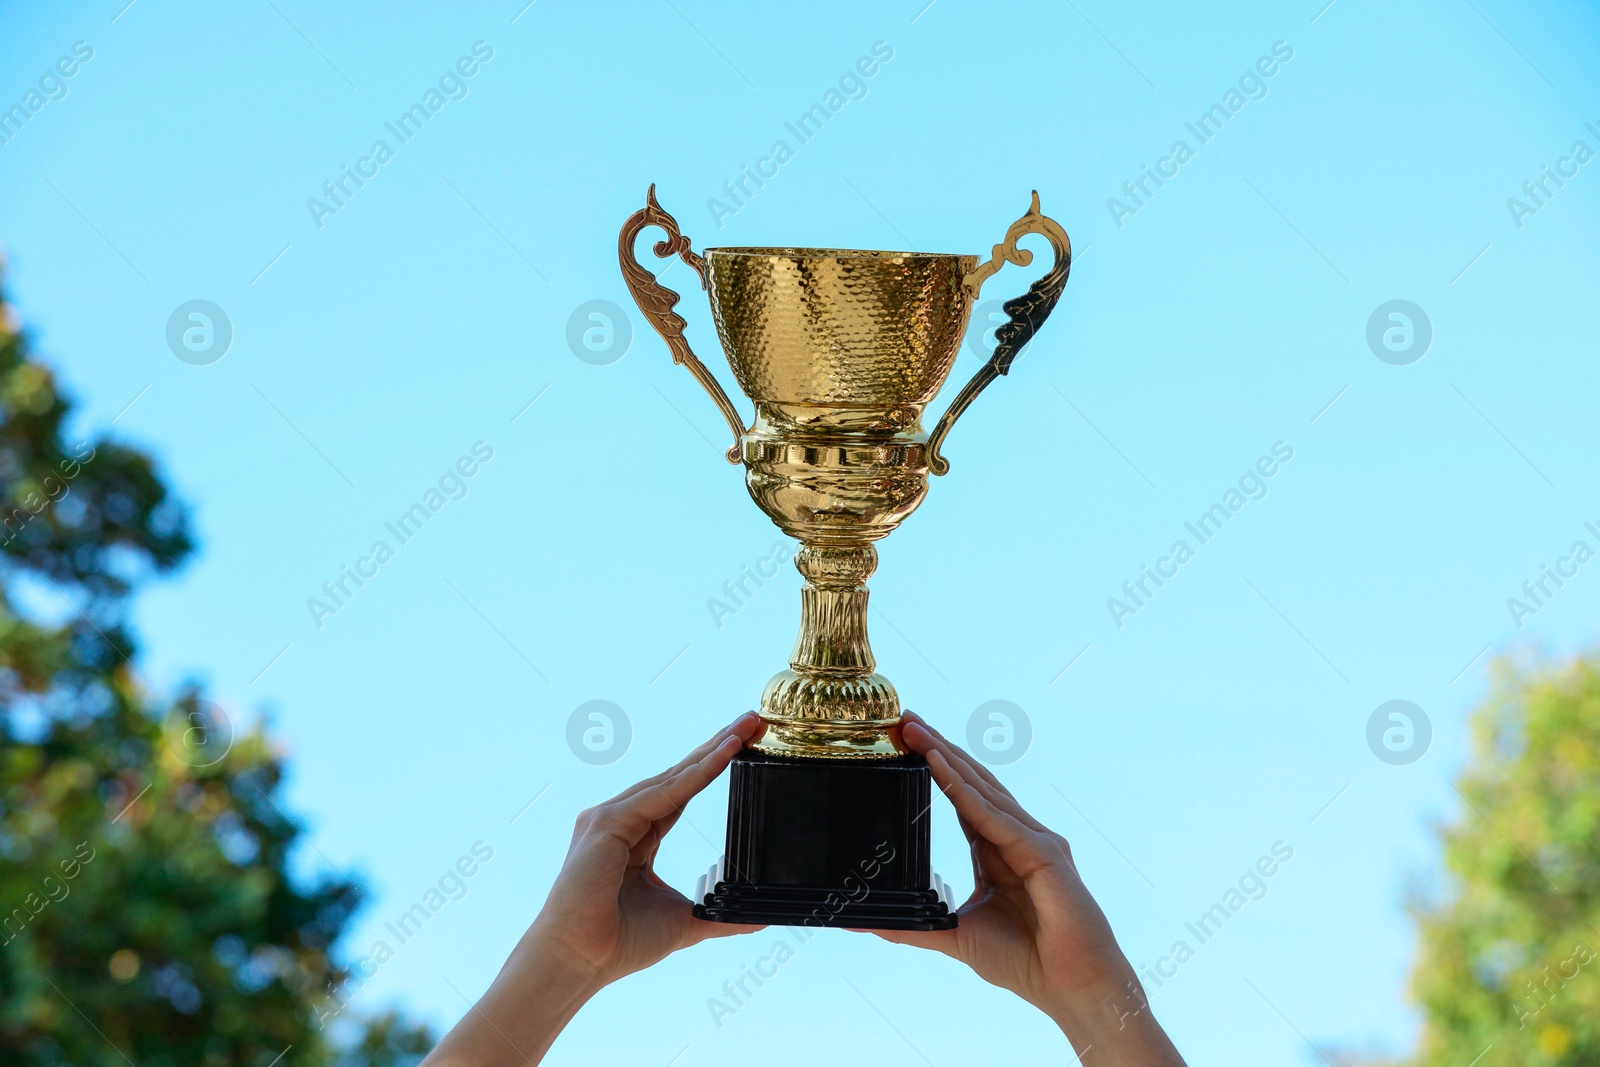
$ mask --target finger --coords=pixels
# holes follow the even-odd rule
[[[606,803],[585,813],[579,820],[577,837],[604,836],[616,839],[624,844],[629,864],[635,861],[635,850],[651,831],[657,822],[680,810],[684,804],[713,780],[744,745],[739,735],[728,735],[697,763],[658,784],[651,780],[642,783],[631,796]]]
[[[952,764],[976,785],[983,784],[1001,794],[1011,796],[1008,789],[972,756],[918,716],[906,724],[902,731],[902,735],[912,747],[926,753],[926,749],[937,749],[943,752]]]
[[[653,862],[662,841],[684,813],[681,807],[664,818],[655,821],[640,842],[630,850],[630,866],[648,868]]]
[[[1041,835],[1001,808],[975,786],[961,777],[939,750],[933,749],[927,757],[933,777],[955,807],[958,814],[985,840],[992,844],[1019,877],[1024,877],[1049,861],[1039,840]]]
[[[679,811],[695,796],[719,776],[743,746],[743,739],[735,735],[726,738],[697,762],[664,781],[646,788],[618,806],[619,812],[632,820],[639,820],[652,824]],[[645,833],[641,827],[635,841]]]
[[[766,924],[730,924],[693,917],[691,902],[677,890],[663,882],[651,872],[645,875],[667,893],[689,918],[679,949],[686,948],[706,939],[758,932],[766,928]]]
[[[1007,877],[1007,864],[997,854],[996,846],[990,841],[958,810],[957,815],[958,823],[968,843],[975,885],[974,893],[991,882],[993,876]],[[943,758],[959,775],[965,768],[952,753],[946,754],[952,745],[937,743],[942,737],[917,716],[913,716],[904,733],[914,748]],[[1009,813],[1034,832],[1049,833],[1047,829],[1027,815],[1008,793],[984,792],[980,785],[982,781],[962,774],[962,780],[985,796],[987,800]]]
[[[953,742],[940,731],[920,716],[906,711],[903,716],[932,735],[935,740],[943,746],[947,753],[962,761],[979,777],[991,786],[1008,796],[1012,795],[1009,789],[989,770],[964,749]]]
[[[752,712],[747,712],[737,718],[694,749],[675,765],[631,787],[613,799],[619,801],[628,799],[647,788],[660,784],[702,760],[711,751],[733,735],[747,742],[760,726],[759,716]]]
[[[629,849],[629,868],[643,868],[648,874],[651,868],[655,857],[659,850],[662,841],[678,818],[680,812],[652,824],[641,839]]]
[[[984,795],[994,804],[1033,830],[1046,833],[1047,828],[1027,812],[1010,792],[1000,785],[968,754],[921,723],[912,722],[902,730],[902,735],[911,746],[925,756],[934,751],[941,753],[950,765],[965,782]]]
[[[1011,792],[977,759],[924,722],[914,722],[902,735],[910,737],[914,748],[917,743],[926,741],[931,737],[929,748],[939,750],[964,780],[986,796],[999,807],[1032,829],[1041,832],[1048,832],[1048,828],[1026,810]]]
[[[717,776],[759,726],[759,718],[749,713],[736,720],[694,751],[701,754],[698,762],[680,761],[676,776],[647,779],[620,796],[580,815],[567,865],[586,878],[607,877],[606,873],[620,865],[620,870],[647,868],[664,836],[680,815],[685,802]],[[659,780],[668,786],[692,772],[700,772],[691,791],[675,804],[661,804]],[[674,789],[673,796],[681,795],[680,789]]]
[[[694,918],[690,928],[691,945],[707,939],[759,932],[766,928],[766,924],[734,924]]]
[[[760,724],[759,716],[752,712],[747,712],[716,732],[713,736],[694,749],[675,765],[624,790],[606,803],[611,804],[626,801],[644,790],[663,782],[703,759],[710,751],[731,736],[737,736],[746,742],[755,733]]]
[[[910,930],[906,931],[873,929],[868,932],[886,941],[939,952],[957,959],[957,935],[955,929],[927,931]]]

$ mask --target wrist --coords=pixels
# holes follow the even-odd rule
[[[1100,1051],[1102,1064],[1176,1065],[1182,1067],[1183,1060],[1153,1016],[1147,997],[1132,968],[1124,963],[1122,967],[1093,982],[1055,1000],[1045,1009],[1081,1057],[1092,1047]]]
[[[502,970],[502,978],[511,976],[517,984],[531,982],[553,999],[560,1001],[570,1000],[581,1004],[591,998],[610,981],[594,963],[548,932],[536,921],[526,932],[514,948]]]
[[[517,944],[487,991],[429,1055],[423,1067],[526,1067],[539,1062],[564,1027],[604,983],[535,927],[530,929]]]
[[[1090,1043],[1106,1035],[1123,1031],[1149,1013],[1147,997],[1130,966],[1116,969],[1088,984],[1053,998],[1041,1007],[1063,1031],[1076,1046]]]

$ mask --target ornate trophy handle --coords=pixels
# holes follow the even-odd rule
[[[986,280],[1000,270],[1007,261],[1025,267],[1032,261],[1032,252],[1017,247],[1017,241],[1026,234],[1041,234],[1048,239],[1056,257],[1052,269],[1033,283],[1024,295],[1003,303],[1010,320],[996,329],[996,346],[992,357],[963,387],[942,416],[926,443],[930,473],[942,476],[949,471],[949,463],[939,453],[945,438],[966,408],[996,377],[1007,374],[1017,354],[1030,340],[1051,313],[1067,282],[1071,260],[1070,238],[1057,222],[1041,214],[1038,193],[1034,190],[1030,210],[1008,229],[1004,242],[994,246],[991,258],[965,277],[974,300]]]
[[[658,258],[668,258],[675,253],[697,272],[704,290],[707,286],[706,266],[702,257],[692,251],[690,241],[680,233],[676,220],[657,203],[653,182],[647,194],[647,205],[626,220],[619,236],[619,260],[625,282],[643,315],[668,344],[675,363],[686,366],[717,404],[733,432],[735,443],[725,454],[730,463],[739,464],[741,456],[740,439],[745,431],[743,422],[727,395],[708,368],[695,356],[683,335],[686,321],[672,310],[680,298],[676,292],[660,284],[652,273],[634,259],[634,242],[639,233],[652,225],[667,232],[668,239],[655,244],[652,249]]]

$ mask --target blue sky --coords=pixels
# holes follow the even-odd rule
[[[1001,772],[1030,809],[1066,835],[1133,962],[1149,968],[1278,841],[1294,854],[1151,998],[1191,1062],[1312,1062],[1309,1044],[1403,1051],[1418,1027],[1403,992],[1414,949],[1405,893],[1439,877],[1430,826],[1461,814],[1450,782],[1468,753],[1464,725],[1496,654],[1584,649],[1594,640],[1600,564],[1589,563],[1521,620],[1506,602],[1600,525],[1600,479],[1592,462],[1598,160],[1577,160],[1576,141],[1600,152],[1595,7],[1463,0],[1191,6],[824,4],[768,9],[695,0],[594,7],[556,2],[315,6],[292,0],[228,5],[116,0],[18,10],[0,37],[0,105],[42,103],[0,147],[0,225],[15,308],[78,398],[84,432],[107,427],[155,452],[194,512],[203,552],[181,575],[144,593],[136,613],[154,686],[198,680],[241,722],[266,714],[293,758],[288,799],[312,829],[302,868],[361,873],[376,892],[348,944],[358,954],[479,841],[493,858],[358,994],[363,1007],[400,1003],[443,1027],[489,982],[555,875],[575,812],[660,767],[752,703],[791,648],[799,580],[789,566],[720,621],[706,602],[781,544],[720,454],[725,430],[715,410],[636,313],[620,359],[577,358],[568,319],[590,300],[629,304],[615,259],[615,232],[652,183],[696,246],[787,243],[986,254],[1037,190],[1078,255],[1062,304],[1023,359],[965,415],[945,449],[954,469],[882,551],[872,586],[874,649],[907,704],[960,736],[980,704],[1007,699],[1029,716],[1032,748]],[[607,990],[572,1024],[550,1062],[800,1063],[879,1056],[954,1065],[1003,1046],[1017,1062],[1064,1050],[1042,1016],[944,959],[838,932],[814,939],[745,1009],[716,1027],[705,1001],[782,934],[711,942]],[[1131,616],[1106,605],[1277,446],[1293,456]],[[306,603],[434,487],[448,500],[336,614],[314,622]],[[725,789],[699,799],[662,854],[662,874],[686,892],[719,852]],[[589,700],[613,701],[632,725],[625,756],[597,767],[568,749],[568,718]],[[1409,764],[1381,762],[1366,742],[1373,710],[1397,698],[1424,709],[1432,744]],[[201,366],[168,347],[168,319],[194,299],[221,307],[233,334],[225,355]],[[1396,299],[1420,308],[1432,337],[1422,356],[1368,345],[1369,319]],[[707,204],[782,139],[793,155],[732,214]],[[935,864],[963,895],[971,881],[949,812],[935,826]],[[692,342],[731,390],[701,293],[683,294]],[[839,87],[846,100],[803,145],[784,127]],[[307,205],[348,167],[369,175],[332,214]],[[440,109],[403,143],[386,129],[433,88]],[[1039,266],[1002,272],[984,297],[1020,294]],[[1203,140],[1188,127],[1219,103],[1229,118]],[[881,42],[873,76],[839,84]]]

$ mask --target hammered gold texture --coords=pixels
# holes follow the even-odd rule
[[[978,262],[975,256],[819,249],[708,249],[705,258],[714,321],[739,385],[752,400],[784,404],[896,407],[926,404],[939,391],[958,353],[973,297],[964,280]]]

